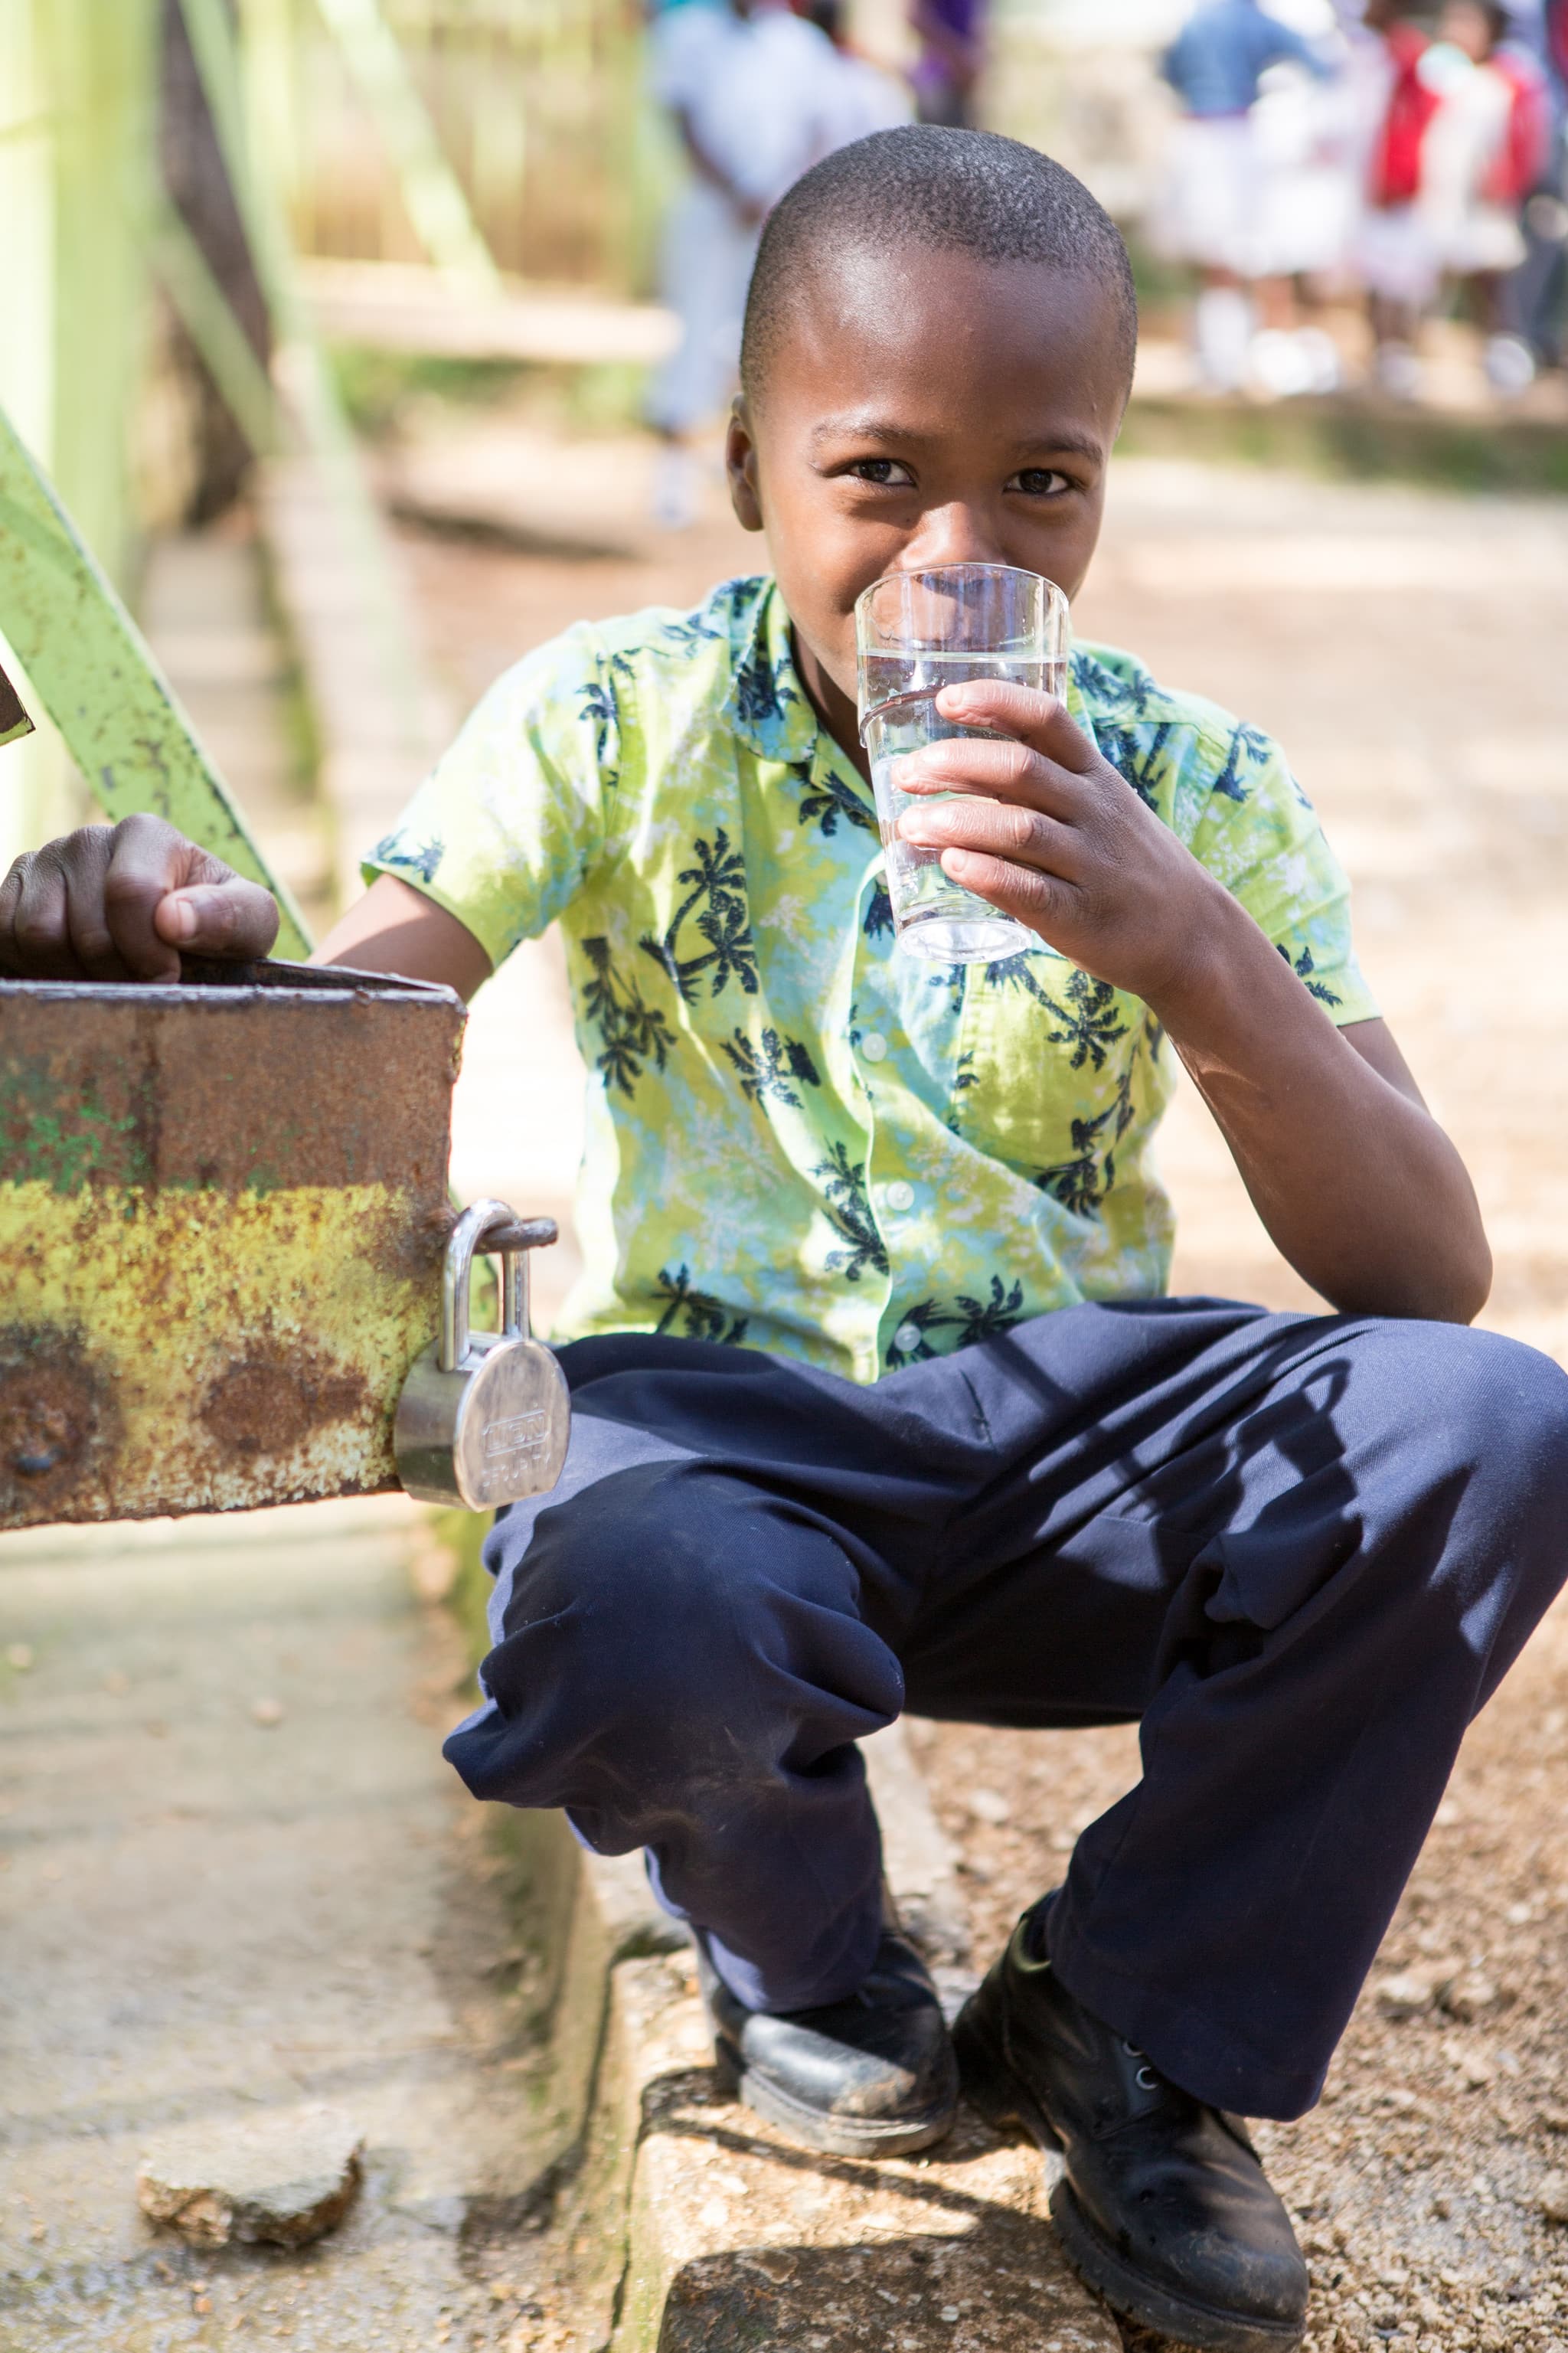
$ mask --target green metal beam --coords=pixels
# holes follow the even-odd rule
[[[221,0],[180,0],[191,47],[222,156],[279,341],[292,339],[299,330],[298,304],[286,232],[276,208],[268,203],[266,184],[252,169],[246,128],[240,61],[235,31]]]
[[[376,642],[380,689],[388,709],[396,712],[410,743],[421,739],[417,681],[421,660],[387,577],[383,525],[327,359],[299,286],[288,227],[276,188],[247,137],[242,55],[223,0],[180,0],[213,121],[272,321],[275,343],[274,376],[283,388],[283,406],[299,427],[341,521],[343,543],[357,573],[360,607]]]
[[[153,268],[179,318],[254,455],[269,455],[287,443],[272,384],[197,243],[173,204],[159,206],[152,246]]]
[[[98,801],[112,820],[138,811],[157,815],[277,897],[283,916],[277,952],[295,959],[310,954],[310,936],[291,896],[276,877],[125,606],[79,535],[46,476],[0,408],[0,628]]]
[[[444,151],[403,50],[374,0],[316,0],[385,146],[411,223],[435,265],[479,293],[497,297],[504,291],[501,277],[459,182]]]

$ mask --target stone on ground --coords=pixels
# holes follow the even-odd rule
[[[300,2246],[323,2235],[342,2220],[359,2191],[363,2139],[353,2124],[326,2109],[316,2109],[193,2126],[163,2136],[144,2151],[136,2180],[139,2203],[151,2219],[172,2227],[196,2247],[217,2248],[234,2242]]]

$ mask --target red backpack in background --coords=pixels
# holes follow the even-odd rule
[[[1506,133],[1481,190],[1485,202],[1516,210],[1541,182],[1549,159],[1552,141],[1552,108],[1547,80],[1534,59],[1521,50],[1506,47],[1495,52],[1488,63],[1510,86],[1510,102]]]
[[[1394,80],[1378,140],[1372,159],[1370,194],[1372,202],[1382,209],[1412,203],[1420,192],[1422,142],[1440,100],[1421,77],[1420,65],[1429,45],[1426,35],[1410,24],[1395,24],[1384,34],[1384,45],[1394,68]]]

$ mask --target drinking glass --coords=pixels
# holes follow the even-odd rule
[[[890,780],[895,761],[935,740],[994,736],[995,730],[955,723],[939,715],[934,700],[943,687],[976,679],[1005,679],[1059,695],[1065,685],[1068,630],[1067,600],[1058,587],[1040,575],[1001,565],[965,564],[888,575],[863,592],[856,606],[860,734],[869,756],[896,936],[905,952],[948,964],[994,961],[1040,944],[1037,935],[946,875],[938,851],[907,843],[896,829],[906,807],[965,795],[905,795]]]

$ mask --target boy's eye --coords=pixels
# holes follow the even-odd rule
[[[1058,471],[1039,468],[1023,469],[1009,480],[1005,486],[1008,491],[1018,490],[1030,496],[1042,497],[1055,497],[1072,488],[1068,477]]]
[[[855,461],[847,469],[852,477],[879,486],[913,487],[913,477],[909,468],[900,461],[881,459]]]

